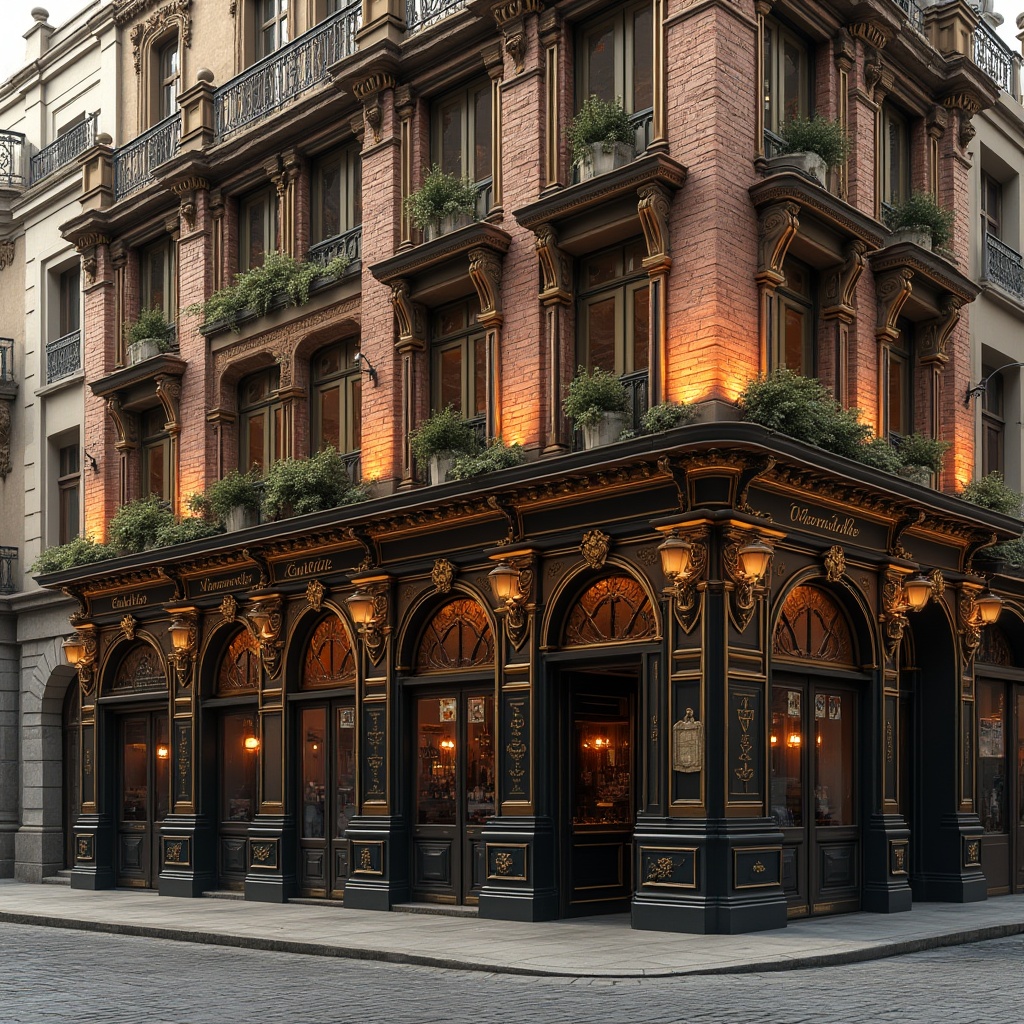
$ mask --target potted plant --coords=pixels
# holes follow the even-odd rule
[[[626,424],[626,413],[628,406],[628,393],[617,375],[597,367],[590,373],[581,365],[569,386],[564,405],[564,411],[573,421],[575,429],[582,430],[585,449],[617,442]]]
[[[894,206],[887,217],[887,223],[894,236],[893,242],[912,242],[926,249],[946,248],[952,236],[953,212],[940,206],[930,192],[920,191],[912,194],[907,200]]]
[[[594,94],[585,100],[565,131],[574,164],[578,168],[580,180],[585,180],[631,162],[635,154],[635,130],[620,101],[606,101]]]
[[[461,480],[519,465],[525,460],[525,452],[521,444],[515,443],[508,445],[500,438],[492,438],[484,449],[474,454],[461,455],[456,458],[450,472],[452,479]]]
[[[417,461],[429,464],[431,483],[436,485],[444,482],[451,471],[457,457],[461,455],[477,455],[481,450],[480,442],[471,428],[456,410],[450,405],[434,413],[410,434],[410,448]]]
[[[163,309],[155,306],[140,311],[137,319],[126,324],[124,329],[127,346],[128,365],[133,365],[170,349],[170,340],[173,327],[166,318]]]
[[[295,458],[280,460],[274,463],[266,477],[262,506],[264,520],[274,520],[293,515],[301,515],[367,500],[368,494],[363,486],[352,482],[345,459],[333,447],[328,447],[307,458]]]
[[[930,485],[934,474],[940,473],[943,467],[945,453],[951,447],[949,443],[918,433],[913,433],[900,438],[895,444],[901,463],[899,475],[923,485]]]
[[[475,213],[477,197],[475,186],[469,178],[460,178],[441,169],[440,165],[435,163],[429,170],[421,186],[410,194],[405,201],[406,210],[414,225],[423,230],[425,239],[429,240],[452,231],[469,223]]]
[[[832,120],[816,114],[813,118],[794,118],[784,124],[780,130],[783,146],[781,153],[767,160],[769,170],[793,169],[824,184],[827,179],[827,171],[841,164],[849,151],[849,140],[840,120]]]
[[[257,466],[246,472],[232,471],[221,479],[214,482],[207,491],[206,498],[213,513],[216,517],[223,520],[227,532],[232,532],[258,525],[260,508],[263,498],[262,475]]]
[[[693,405],[670,402],[664,402],[649,408],[641,418],[640,427],[643,433],[658,433],[691,423],[696,418],[697,410]]]

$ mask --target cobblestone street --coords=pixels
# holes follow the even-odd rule
[[[5,1024],[91,1024],[207,1024],[254,1021],[264,1024],[320,1024],[466,1022],[599,1022],[603,1024],[653,1024],[657,1022],[729,1022],[785,1024],[884,1021],[926,1024],[981,1022],[988,1024],[1020,1024],[1024,1002],[1020,965],[1024,957],[1024,936],[935,950],[860,964],[770,973],[621,981],[528,978],[249,950],[22,925],[0,924],[0,1023]]]

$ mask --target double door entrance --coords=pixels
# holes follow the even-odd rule
[[[770,812],[783,834],[783,884],[791,917],[856,910],[860,908],[861,846],[858,771],[858,692],[855,688],[818,679],[791,677],[776,681],[772,688],[770,744],[771,790]]]
[[[495,813],[494,704],[493,689],[468,687],[412,696],[411,707],[415,728],[415,748],[411,752],[413,776],[412,877],[413,898],[418,900],[462,904],[476,904],[485,876],[483,825]]]
[[[348,843],[344,834],[356,808],[356,780],[355,713],[352,698],[303,706],[298,714],[300,763],[299,780],[299,884],[302,895],[341,898],[349,871]]]
[[[160,870],[159,829],[168,812],[170,795],[170,755],[168,713],[164,710],[120,715],[115,721],[118,747],[117,842],[117,885],[155,888]]]

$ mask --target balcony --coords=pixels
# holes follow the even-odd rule
[[[997,285],[1018,300],[1024,303],[1024,260],[1020,254],[993,235],[985,233],[983,279]]]
[[[60,135],[56,140],[30,158],[29,185],[34,184],[75,161],[78,156],[94,144],[97,125],[97,114],[93,114],[89,118]]]
[[[0,546],[0,594],[10,594],[15,593],[20,589],[16,580],[18,552],[18,547]]]
[[[361,242],[362,228],[360,224],[351,230],[324,240],[311,246],[308,251],[307,258],[309,262],[317,262],[325,266],[332,260],[340,256],[347,256],[349,260],[349,267],[361,260]]]
[[[0,131],[0,188],[24,187],[25,183],[24,166],[24,150],[25,136],[21,133],[9,131]]]
[[[46,343],[46,365],[45,384],[49,385],[72,376],[80,371],[82,367],[81,350],[81,330],[76,330],[64,336]]]
[[[1005,92],[1016,98],[1019,92],[1018,81],[1018,69],[1020,58],[998,35],[985,21],[980,21],[974,31],[974,62],[983,71]]]
[[[179,111],[164,119],[128,144],[117,149],[114,156],[114,199],[118,201],[130,195],[151,181],[155,170],[178,152],[181,129],[181,115]]]
[[[912,25],[920,31],[924,33],[924,16],[923,9],[916,0],[892,0],[908,17]]]
[[[468,0],[407,0],[406,7],[406,20],[408,33],[413,33],[429,27],[464,8],[468,5]]]
[[[247,126],[264,119],[290,101],[327,80],[329,67],[356,52],[356,34],[361,24],[361,1],[350,4],[292,42],[264,58],[217,90],[214,98],[216,134],[218,142]]]

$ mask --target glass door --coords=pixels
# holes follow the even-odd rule
[[[1007,683],[978,677],[976,710],[978,721],[977,763],[977,809],[982,825],[981,862],[989,896],[1008,893],[1011,887],[1011,848],[1010,793],[1008,774],[1008,746],[1011,739],[1007,729]]]
[[[159,830],[168,812],[170,795],[168,714],[164,711],[125,715],[118,719],[119,759],[119,773],[117,885],[137,887],[155,887],[160,869]]]
[[[494,699],[491,693],[465,691],[415,698],[416,743],[414,773],[413,885],[416,898],[437,902],[476,903],[485,877],[483,826],[495,812],[494,749]]]
[[[300,887],[304,895],[341,898],[349,871],[348,844],[344,834],[355,811],[355,719],[353,702],[348,700],[313,706],[303,706],[299,714],[300,786]]]
[[[1015,847],[1015,887],[1018,892],[1024,891],[1024,685],[1019,684],[1014,687],[1015,695],[1015,723],[1014,772],[1016,785],[1014,795]]]
[[[239,890],[243,889],[247,865],[248,828],[258,809],[257,776],[259,741],[256,725],[258,711],[254,708],[221,714],[219,725],[219,763],[220,797],[218,837],[218,880],[222,888]]]
[[[790,916],[831,913],[860,909],[860,840],[857,773],[857,691],[840,685],[793,680],[773,685],[770,741],[771,777],[771,814],[783,833],[783,886],[788,898]]]

